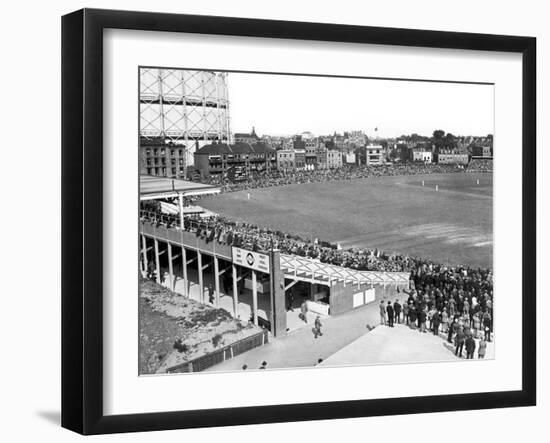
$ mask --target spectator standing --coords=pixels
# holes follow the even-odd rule
[[[420,332],[426,333],[426,326],[427,316],[426,309],[421,309],[419,313]]]
[[[429,310],[427,315],[428,321],[428,327],[430,331],[433,331],[433,318],[436,312],[437,312],[435,308],[433,308]]]
[[[409,325],[412,329],[416,329],[417,316],[417,312],[413,304],[410,304],[409,307],[409,316],[410,320]]]
[[[470,305],[467,299],[463,301],[463,313],[466,317],[467,314],[469,316],[470,309]]]
[[[403,320],[406,325],[409,325],[409,306],[407,302],[404,302],[403,305]]]
[[[448,316],[446,308],[443,308],[443,310],[441,316],[442,328],[442,333],[447,334],[449,327],[449,316]]]
[[[402,307],[397,298],[396,300],[393,307],[394,313],[394,319],[396,323],[400,324],[401,322],[401,313]]]
[[[323,334],[321,330],[322,325],[319,314],[318,316],[317,314],[314,324],[314,336],[315,340],[318,336],[322,336]]]
[[[463,331],[460,327],[455,338],[455,342],[456,346],[455,351],[455,355],[461,358],[462,358],[463,349],[465,340],[465,336]]]
[[[476,346],[476,345],[475,341],[471,335],[468,335],[465,341],[466,353],[467,354],[466,358],[469,359],[473,359],[474,353]]]
[[[434,335],[438,335],[439,333],[439,328],[441,320],[441,317],[438,311],[437,311],[433,314],[432,321],[433,333]]]
[[[485,332],[485,340],[489,342],[491,341],[491,316],[487,309],[486,311],[483,315],[483,325]]]
[[[458,331],[458,325],[456,319],[457,318],[453,318],[448,331],[448,335],[447,342],[452,344],[453,342],[453,338],[454,334]]]
[[[293,303],[294,305],[294,295],[292,289],[292,287],[289,291],[287,298],[287,311],[291,311],[294,312]]]
[[[486,353],[487,343],[484,338],[482,336],[479,342],[478,353],[478,358],[480,359],[484,359]]]
[[[455,299],[451,297],[449,301],[449,315],[450,317],[454,317],[455,316],[456,304]]]
[[[390,300],[388,303],[386,309],[388,322],[388,326],[390,327],[394,327],[394,310]]]
[[[386,323],[386,308],[383,300],[380,300],[379,308],[380,316],[380,325],[385,325]]]
[[[473,329],[474,337],[477,338],[478,338],[479,331],[481,326],[480,314],[478,311],[473,317]]]
[[[304,299],[300,307],[301,311],[300,314],[302,318],[302,320],[306,323],[308,323],[307,318],[308,309],[306,301]]]

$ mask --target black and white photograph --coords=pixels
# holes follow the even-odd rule
[[[183,2],[33,0],[6,4],[2,29],[4,122],[2,278],[2,442],[74,442],[91,435],[94,441],[260,443],[333,443],[345,439],[406,443],[436,439],[447,443],[540,440],[550,413],[550,383],[543,383],[549,361],[550,322],[546,321],[545,270],[550,268],[549,156],[542,143],[550,120],[550,90],[543,83],[550,75],[550,29],[543,2],[398,0],[356,2],[218,0]]]
[[[139,375],[302,369],[322,370],[333,367],[427,363],[493,360],[496,354],[498,313],[493,286],[493,172],[498,154],[495,150],[495,89],[493,83],[212,70],[195,67],[139,66],[136,102],[139,110],[138,156],[139,160],[139,224],[137,265],[139,316]]]

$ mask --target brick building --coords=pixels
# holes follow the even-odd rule
[[[296,168],[295,157],[295,150],[285,149],[283,150],[278,150],[276,156],[277,154],[277,169],[282,171],[289,170],[293,170]]]
[[[233,138],[234,138],[235,145],[236,144],[242,143],[253,144],[260,142],[260,138],[257,135],[253,126],[251,133],[235,133]]]
[[[236,172],[244,178],[254,174],[269,171],[273,171],[277,169],[277,154],[275,150],[261,143],[251,144],[241,143],[229,144],[213,144],[207,145],[195,152],[195,167],[202,177],[219,176],[231,175]]]
[[[183,146],[164,142],[164,140],[158,139],[149,139],[141,138],[140,143],[139,170],[141,175],[147,175],[174,178],[185,178],[185,150]]]

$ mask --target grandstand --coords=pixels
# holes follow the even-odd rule
[[[296,315],[289,308],[289,300],[307,301],[310,310],[325,315],[337,315],[382,298],[390,296],[400,289],[409,288],[409,274],[405,272],[382,272],[360,271],[290,254],[283,254],[277,249],[259,252],[234,246],[226,241],[220,241],[220,237],[203,236],[204,230],[200,224],[191,224],[187,216],[183,216],[183,224],[178,216],[166,214],[157,217],[143,210],[140,225],[141,255],[141,270],[143,275],[152,278],[174,290],[177,279],[183,281],[183,296],[190,296],[190,274],[196,276],[198,291],[198,301],[227,309],[235,318],[247,318],[245,312],[249,314],[254,324],[264,326],[276,336],[287,334],[288,316]],[[244,298],[248,301],[247,306],[242,307]]]
[[[472,157],[472,158],[465,172],[493,172],[493,158],[483,157]]]

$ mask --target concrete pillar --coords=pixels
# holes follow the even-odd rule
[[[203,279],[202,258],[202,254],[197,249],[197,259],[198,269],[199,289],[199,293],[200,297],[199,299],[201,303],[204,303],[204,290]]]
[[[175,286],[175,282],[173,268],[172,250],[172,246],[171,243],[167,243],[168,249],[168,253],[169,273],[169,289],[173,291]]]
[[[178,195],[178,205],[180,220],[180,227],[183,231],[184,224],[183,205],[183,195],[184,194],[180,193]]]
[[[159,285],[161,282],[161,271],[160,267],[159,250],[158,241],[155,237],[154,240],[154,249],[155,255],[156,275],[156,281]]]
[[[143,274],[145,278],[147,275],[148,268],[147,249],[147,245],[146,238],[142,233],[141,238],[142,248],[141,246],[142,254]]]
[[[273,250],[270,254],[270,281],[271,315],[270,321],[271,323],[271,332],[274,337],[283,336],[287,334],[287,319],[285,294],[284,287],[284,279],[280,265],[280,250]]]
[[[233,301],[233,305],[234,317],[238,319],[238,295],[237,274],[237,268],[235,264],[232,264],[232,279]]]
[[[214,261],[214,273],[215,293],[215,307],[218,308],[219,306],[220,293],[219,280],[219,265],[218,258],[215,256],[213,257]]]
[[[187,272],[187,259],[186,250],[184,246],[181,246],[182,258],[183,277],[184,283],[184,296],[187,297],[189,296],[188,290],[189,284]]]
[[[257,288],[256,284],[257,282],[256,275],[256,271],[252,269],[252,288],[253,286],[252,293],[252,306],[253,324],[258,325],[257,293]]]

